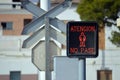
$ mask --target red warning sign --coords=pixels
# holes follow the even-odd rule
[[[69,22],[67,25],[67,55],[70,57],[96,57],[98,54],[98,24],[95,22]]]

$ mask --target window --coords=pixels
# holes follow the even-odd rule
[[[1,22],[1,26],[3,27],[3,30],[12,30],[13,28],[13,23],[11,22]]]
[[[31,19],[24,19],[24,26],[31,22],[33,20]]]
[[[98,70],[97,73],[97,80],[112,80],[112,71],[110,70]]]
[[[10,80],[21,80],[21,72],[19,71],[11,71],[10,74]]]
[[[13,0],[13,2],[20,2],[20,0]],[[17,5],[13,4],[13,8],[16,8],[16,6]]]
[[[20,2],[20,0],[13,0],[13,2]]]

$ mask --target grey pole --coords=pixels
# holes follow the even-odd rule
[[[86,80],[86,59],[84,58],[79,58],[79,80]]]
[[[40,0],[40,6],[43,10],[48,11],[51,7],[51,0]]]
[[[104,70],[105,68],[105,52],[106,51],[102,50],[102,67],[100,68]]]
[[[50,43],[50,39],[49,32],[50,34],[49,30],[50,32],[49,26],[50,28],[49,22],[49,18],[47,17],[45,17],[45,49],[46,61],[46,65],[45,76],[45,80],[51,80],[51,73],[50,69],[51,65],[51,57],[49,43]]]
[[[50,68],[51,64],[50,66],[51,61],[50,48],[49,50],[50,46],[49,48],[50,40],[49,32],[50,34],[49,30],[50,32],[49,25],[50,27],[49,22],[49,18],[47,17],[45,17],[45,49],[46,61],[45,59],[46,65],[45,76],[45,80],[51,80],[51,73]],[[43,10],[48,11],[50,8],[51,7],[50,0],[40,0],[40,6]]]

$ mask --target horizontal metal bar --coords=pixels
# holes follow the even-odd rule
[[[51,37],[57,41],[64,45],[66,45],[66,35],[62,34],[62,33],[57,31],[52,28],[50,28],[50,35],[49,33],[50,37]]]
[[[43,27],[40,29],[28,38],[23,42],[23,46],[21,47],[26,48],[28,48],[32,46],[39,41],[41,41],[39,40],[45,36],[45,28]]]
[[[52,19],[50,19],[50,24],[65,34],[66,34],[66,24],[62,21],[56,18]]]
[[[30,12],[38,18],[39,17],[45,13],[47,11],[45,11],[34,4],[30,1],[28,0],[20,2],[22,3],[22,7]]]

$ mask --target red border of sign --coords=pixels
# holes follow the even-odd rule
[[[94,58],[98,56],[98,44],[99,46],[98,42],[99,38],[98,40],[98,26],[97,22],[93,21],[70,21],[72,22],[68,22],[67,25],[67,55],[68,57],[72,57],[73,59],[73,57],[78,58]],[[81,54],[78,55],[74,54],[70,54],[69,49],[69,43],[70,45],[69,40],[69,35],[70,37],[69,32],[69,28],[70,24],[74,24],[72,23],[76,24],[74,23],[79,24],[83,24],[81,23],[85,24],[90,23],[95,25],[96,27],[96,33],[95,37],[96,37],[95,50],[96,51],[94,55],[92,54],[83,54],[85,55]]]

